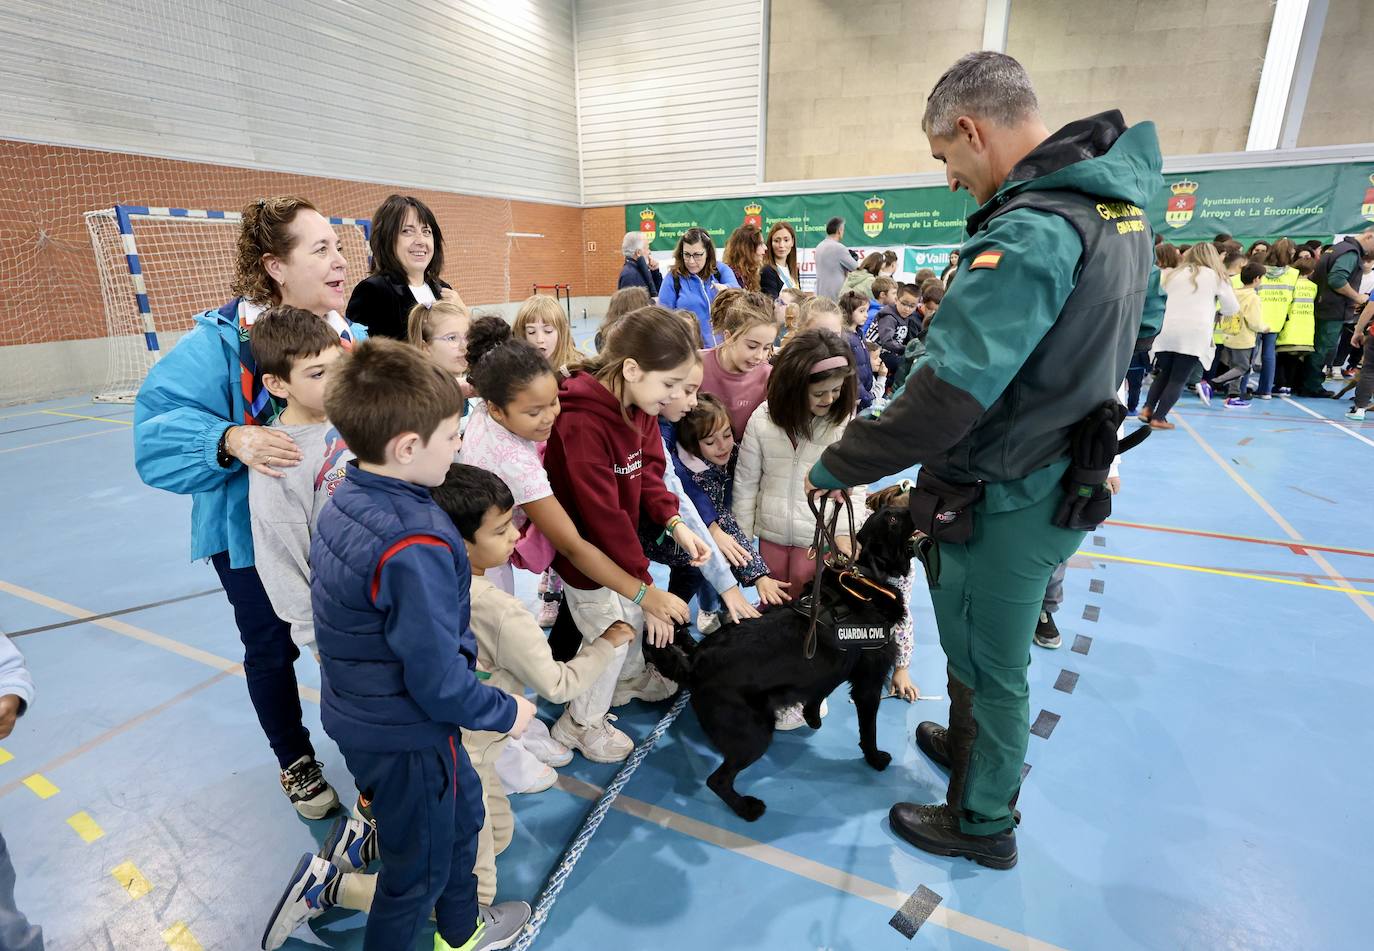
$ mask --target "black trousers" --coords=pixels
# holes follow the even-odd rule
[[[1167,422],[1167,415],[1179,398],[1189,377],[1200,365],[1200,361],[1194,355],[1165,351],[1156,354],[1156,372],[1145,402],[1145,407],[1151,411],[1151,418]]]

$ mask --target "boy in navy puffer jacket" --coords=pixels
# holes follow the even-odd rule
[[[437,921],[436,951],[504,948],[528,919],[529,907],[517,902],[479,910],[473,868],[484,814],[482,789],[461,743],[459,728],[520,735],[535,712],[530,702],[481,683],[476,672],[477,647],[468,623],[470,574],[463,540],[428,491],[443,482],[458,446],[463,395],[455,381],[410,347],[384,339],[361,344],[328,383],[325,411],[357,458],[321,515],[311,549],[313,613],[322,669],[321,722],[338,744],[363,796],[371,801],[382,867],[363,940],[367,951],[412,947],[432,909]],[[328,907],[337,870],[326,864],[315,884],[319,904]]]

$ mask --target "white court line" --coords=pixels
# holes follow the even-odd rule
[[[1283,401],[1309,415],[1331,426],[1374,448],[1374,441],[1365,436],[1338,422],[1315,412],[1309,408],[1287,396],[1280,396]]]
[[[739,855],[893,910],[900,909],[910,896],[898,890],[823,864],[734,832],[622,794],[611,804],[613,808],[649,823],[724,849]],[[1039,940],[985,920],[953,910],[941,903],[927,919],[930,923],[1009,951],[1064,951],[1058,946]],[[594,802],[604,791],[599,787],[568,775],[560,775],[557,784],[561,790]]]
[[[110,428],[77,435],[1,449],[0,454],[8,453],[86,438],[114,433],[128,431],[115,428]]]
[[[97,618],[97,613],[0,579],[0,591],[44,607],[72,618],[84,620],[110,631],[161,649],[195,662],[242,678],[246,676],[241,663],[144,629],[115,618]],[[320,692],[314,688],[299,684],[298,690],[302,699],[319,704]]]
[[[1198,444],[1279,527],[1295,542],[1302,542],[1302,536],[1289,522],[1228,463],[1218,454],[1181,415],[1178,422]],[[1305,553],[1341,588],[1352,589],[1351,585],[1318,550],[1305,549]],[[1346,594],[1365,615],[1374,621],[1374,607],[1367,598],[1346,590]]]

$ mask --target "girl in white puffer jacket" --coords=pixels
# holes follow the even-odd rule
[[[733,512],[746,537],[759,537],[759,550],[773,580],[789,583],[791,597],[798,597],[815,574],[816,563],[809,551],[816,525],[803,489],[806,475],[828,445],[839,440],[855,410],[857,398],[856,368],[849,345],[830,331],[810,330],[793,335],[775,361],[768,385],[767,400],[753,412],[746,427],[735,474]],[[865,515],[865,486],[851,490],[856,529]],[[847,523],[842,517],[837,530],[837,544],[846,549],[850,543]]]

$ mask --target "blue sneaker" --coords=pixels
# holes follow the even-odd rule
[[[281,946],[296,928],[321,914],[334,904],[324,896],[325,889],[341,874],[338,869],[323,859],[308,853],[302,856],[277,904],[264,932],[261,945],[263,951],[273,951]]]
[[[1229,408],[1245,408],[1251,405],[1251,401],[1237,397],[1227,398],[1225,406]]]
[[[378,857],[375,827],[368,822],[351,816],[337,818],[318,853],[318,857],[332,864],[342,872],[361,872]]]
[[[1206,381],[1200,381],[1196,388],[1196,392],[1200,400],[1204,406],[1210,406],[1213,392],[1211,385]]]

